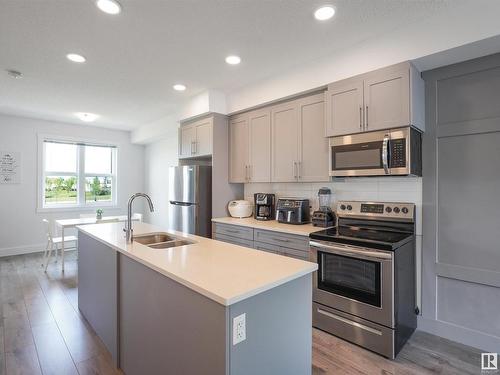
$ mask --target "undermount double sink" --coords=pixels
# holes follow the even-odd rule
[[[151,233],[138,235],[133,237],[133,241],[147,246],[154,249],[162,249],[176,247],[193,244],[196,242],[188,240],[183,238],[179,238],[163,232],[158,232],[156,233]]]

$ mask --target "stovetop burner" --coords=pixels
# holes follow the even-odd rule
[[[415,206],[411,203],[363,202],[350,201],[342,201],[337,203],[338,226],[311,233],[310,238],[313,240],[342,243],[385,250],[394,250],[405,244],[414,238],[415,225]]]
[[[413,233],[404,232],[400,232],[370,228],[363,228],[355,226],[339,226],[320,231],[311,233],[310,238],[314,240],[318,240],[330,242],[334,242],[375,248],[385,250],[394,250],[411,240],[413,237]]]

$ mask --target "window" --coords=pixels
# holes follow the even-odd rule
[[[42,162],[40,198],[41,203],[39,207],[44,209],[53,208],[70,208],[81,207],[110,206],[116,204],[116,160],[117,150],[115,146],[51,139],[43,139],[40,146]]]

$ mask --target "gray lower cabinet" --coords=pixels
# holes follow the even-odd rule
[[[229,224],[213,223],[213,231],[212,238],[222,241],[243,246],[255,248],[257,250],[265,251],[304,260],[309,260],[309,236],[296,235],[273,231],[252,228]]]

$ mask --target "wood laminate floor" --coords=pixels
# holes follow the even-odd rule
[[[78,310],[77,265],[75,252],[68,252],[65,274],[61,273],[59,264],[51,263],[47,273],[42,272],[40,253],[0,258],[0,375],[29,374],[59,375],[72,374],[123,374],[113,366],[109,353]],[[313,375],[336,374],[480,374],[480,350],[468,347],[418,331],[414,334],[395,361],[391,361],[321,331],[313,330]]]

